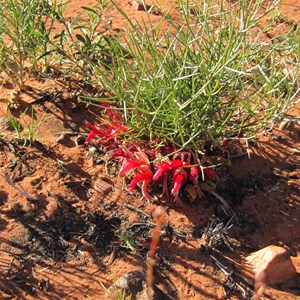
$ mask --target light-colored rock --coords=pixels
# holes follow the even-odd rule
[[[294,266],[290,257],[290,251],[282,247],[271,245],[251,254],[247,258],[247,262],[253,265],[255,276],[255,295],[254,299],[259,299],[262,297],[267,286],[278,286],[285,285],[288,287],[296,287],[299,283],[299,275],[296,270],[295,266]]]
[[[133,0],[132,2],[132,6],[138,11],[150,11],[152,7],[152,6],[146,4],[142,1]]]
[[[100,178],[97,178],[94,182],[93,186],[94,190],[96,190],[102,197],[106,197],[108,194],[114,190],[113,182],[111,183]]]
[[[146,279],[146,274],[144,270],[138,269],[127,273],[123,276],[118,279],[108,290],[106,295],[106,299],[118,299],[118,295],[123,295],[130,296],[132,300],[171,300],[167,295],[162,292],[159,288],[154,285],[153,289],[150,292],[151,297],[148,297]]]

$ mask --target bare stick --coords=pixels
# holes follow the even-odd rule
[[[150,249],[148,253],[147,264],[146,281],[147,279],[147,290],[148,300],[154,299],[153,298],[153,290],[154,276],[153,272],[156,260],[155,259],[155,255],[158,247],[161,229],[164,224],[164,217],[166,214],[165,209],[161,206],[160,206],[155,209],[154,214],[154,218],[156,225],[152,232],[152,237],[150,245]]]
[[[7,174],[2,175],[1,173],[0,175],[1,177],[5,179],[5,181],[15,189],[22,195],[27,198],[27,199],[31,201],[35,201],[36,200],[23,189],[16,186],[12,180],[11,180]]]

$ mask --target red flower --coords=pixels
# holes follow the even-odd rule
[[[110,123],[105,121],[103,125],[97,127],[91,124],[87,123],[85,126],[88,128],[92,129],[88,135],[86,139],[85,144],[86,144],[93,140],[97,137],[100,136],[100,138],[95,142],[98,143],[106,143],[113,142],[116,140],[116,136],[121,132],[123,131],[127,131],[129,129],[125,126],[112,122]]]
[[[103,134],[103,131],[102,131],[95,126],[91,124],[87,123],[85,126],[88,128],[92,129],[89,133],[86,139],[85,144],[86,144],[93,140],[95,137]]]
[[[142,180],[141,188],[143,196],[149,201],[153,200],[151,196],[149,194],[147,190],[147,186],[151,181],[153,177],[153,174],[151,170],[149,160],[147,156],[144,152],[140,151],[138,152],[134,152],[134,155],[136,159],[126,157],[125,156],[123,165],[120,171],[120,175],[125,175],[134,170],[137,169],[137,172],[130,184],[129,187],[129,191],[132,191],[138,183],[139,184]]]
[[[174,168],[177,168],[182,166],[185,164],[180,160],[174,160],[169,163],[166,163],[164,162],[157,165],[156,168],[157,169],[153,177],[153,180],[155,180],[159,179],[162,175],[163,174],[167,173]]]
[[[215,180],[217,176],[216,172],[211,168],[204,168],[203,171],[206,179],[209,180]]]
[[[173,189],[172,187],[171,193],[174,195],[178,194],[181,187],[184,182],[187,178],[187,174],[185,170],[183,168],[179,168],[175,170],[173,175],[172,178],[174,182]]]
[[[140,167],[137,173],[133,178],[128,188],[130,192],[134,189],[136,185],[140,183],[140,181],[143,181],[141,185],[141,188],[143,196],[149,201],[151,201],[153,200],[151,196],[149,194],[147,190],[147,185],[151,182],[153,175],[153,174],[149,167],[144,165]]]
[[[122,166],[120,171],[120,175],[124,175],[137,168],[144,165],[148,166],[148,168],[150,168],[150,164],[147,156],[144,152],[138,151],[140,152],[135,152],[134,154],[136,158],[136,159],[129,158],[125,158]]]
[[[174,182],[173,189],[172,187],[171,194],[176,197],[174,197],[174,201],[177,205],[181,206],[182,204],[179,194],[180,189],[187,178],[187,173],[182,167],[178,168],[174,171],[172,178]]]

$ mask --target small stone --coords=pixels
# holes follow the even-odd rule
[[[123,276],[118,279],[108,290],[106,295],[106,299],[118,299],[114,296],[125,293],[126,297],[131,295],[131,299],[138,300],[170,300],[171,299],[156,286],[154,285],[152,292],[151,290],[151,295],[150,299],[149,299],[147,291],[146,276],[145,270],[138,269],[127,273]]]
[[[106,197],[109,193],[113,191],[114,187],[113,185],[104,180],[100,178],[99,178],[97,179],[96,179],[93,185],[94,190],[96,190],[102,197]]]

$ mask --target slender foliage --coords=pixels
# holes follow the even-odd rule
[[[213,145],[225,138],[240,132],[246,132],[248,137],[277,120],[286,113],[291,104],[290,100],[296,92],[299,85],[299,43],[297,39],[299,32],[291,31],[266,40],[265,33],[270,28],[261,28],[260,20],[276,7],[278,0],[263,8],[264,1],[239,1],[229,4],[225,1],[177,1],[182,16],[177,21],[169,17],[169,11],[161,12],[164,16],[159,24],[151,24],[150,15],[144,24],[136,24],[116,5],[121,16],[128,21],[129,30],[109,41],[114,53],[111,64],[93,65],[91,70],[99,82],[108,92],[110,100],[123,110],[127,125],[133,130],[129,132],[131,138],[141,137],[150,139],[157,137],[176,144],[182,148],[191,147],[201,152],[207,141]],[[100,103],[108,99],[97,99]]]

